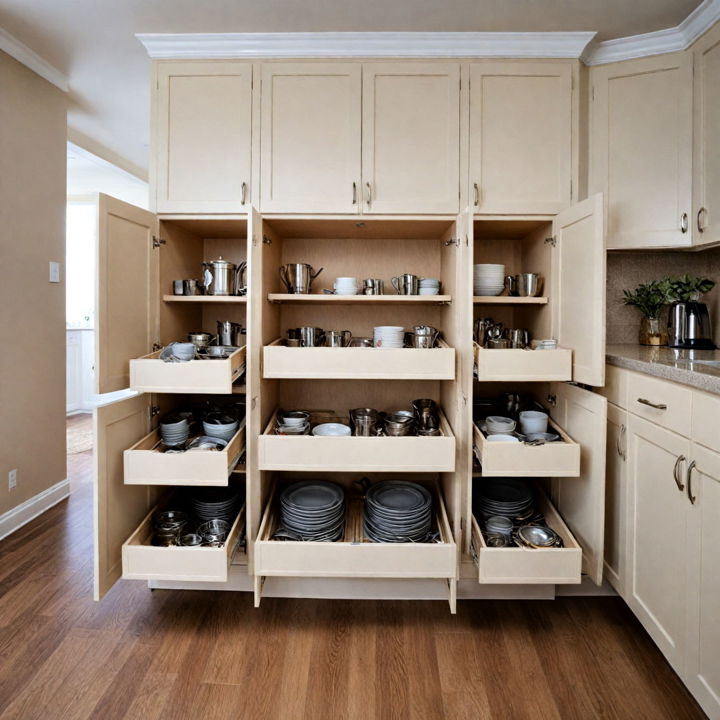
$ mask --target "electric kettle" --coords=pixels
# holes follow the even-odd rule
[[[688,349],[715,349],[707,305],[703,303],[690,301],[673,303],[670,308],[668,322],[668,347]]]

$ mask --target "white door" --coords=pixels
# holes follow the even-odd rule
[[[252,103],[252,64],[239,62],[160,62],[157,67],[154,156],[156,184],[156,211],[163,213],[223,213],[246,212],[250,203]]]
[[[689,510],[690,526],[687,561],[690,569],[689,588],[687,665],[685,680],[690,690],[710,718],[720,718],[720,551],[720,455],[694,444],[691,455],[695,465],[689,476],[689,492],[696,500]]]
[[[607,400],[603,396],[567,383],[550,383],[550,392],[556,397],[556,405],[552,412],[553,417],[581,447],[580,474],[577,478],[554,479],[553,484],[553,498],[555,505],[582,548],[582,572],[591,578],[595,584],[601,585],[603,575],[606,447],[607,415]]]
[[[675,53],[592,68],[590,192],[604,192],[607,199],[607,235],[609,248],[682,247],[691,243],[690,225],[692,168],[692,57],[690,53]]]
[[[363,214],[456,214],[459,209],[459,178],[460,72],[459,65],[454,63],[372,63],[363,65],[363,105],[362,150]]]
[[[154,242],[157,231],[157,218],[151,213],[100,193],[98,203],[98,240],[96,290],[96,387],[99,394],[129,388],[129,360],[149,353],[158,337],[159,273],[158,251]]]
[[[562,347],[571,348],[573,352],[573,382],[600,387],[604,384],[605,364],[605,324],[606,264],[603,198],[602,194],[597,194],[559,213],[553,221],[553,246],[551,287],[549,293],[552,297],[552,333]]]
[[[690,451],[689,440],[630,413],[628,417],[628,475],[630,488],[628,534],[628,572],[625,600],[676,671],[682,675],[684,670],[687,626],[686,622],[688,571],[687,532],[689,504],[685,494],[684,477]]]
[[[474,212],[487,214],[555,214],[570,204],[572,175],[572,69],[570,63],[504,62],[473,63],[470,68],[470,146],[469,167]]]
[[[694,48],[694,144],[693,179],[693,244],[700,245],[720,242],[720,151],[720,84],[720,24],[717,24],[698,41]]]
[[[281,212],[294,213],[360,213],[361,149],[361,65],[357,63],[269,63],[262,66],[261,163],[261,181],[260,208],[263,213]]]
[[[608,403],[608,415],[606,449],[605,533],[604,538],[604,564],[605,576],[609,582],[621,596],[625,596],[627,500],[627,474],[626,470],[627,446],[627,411]]]

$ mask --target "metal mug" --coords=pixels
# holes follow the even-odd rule
[[[352,335],[351,331],[347,330],[342,330],[344,331],[341,331],[343,342],[343,347],[345,347],[349,346],[352,339]]]
[[[380,413],[376,410],[369,408],[358,408],[350,410],[349,414],[350,418],[350,425],[355,436],[377,436],[380,425]]]
[[[295,294],[308,294],[313,280],[316,279],[323,270],[321,267],[316,273],[311,265],[303,263],[293,263],[280,266],[279,271],[280,277],[286,288],[288,293]]]
[[[435,347],[437,335],[419,335],[415,333],[406,333],[409,337],[407,343],[410,347],[418,349],[430,349]]]
[[[517,276],[509,275],[505,277],[505,288],[507,289],[510,296],[518,296],[517,280]]]
[[[217,345],[234,346],[238,347],[243,344],[242,339],[243,329],[241,324],[233,321],[223,321],[217,320]]]
[[[399,276],[391,278],[391,282],[398,295],[419,295],[419,277],[411,274],[403,274]]]
[[[419,399],[413,401],[412,405],[415,412],[416,420],[418,424],[418,428],[422,430],[429,430],[439,428],[439,416],[437,404],[433,399]]]
[[[542,279],[540,275],[536,273],[522,273],[515,276],[515,279],[517,287],[517,295],[521,297],[534,297],[540,295],[542,288]]]
[[[364,295],[384,295],[384,281],[381,279],[373,278],[369,278],[364,280]]]
[[[184,280],[173,280],[173,295],[184,295]]]
[[[201,294],[201,286],[198,280],[194,279],[186,279],[182,281],[183,285],[183,290],[182,294],[186,296],[196,296]]]
[[[302,347],[314,347],[322,345],[324,338],[324,334],[322,329],[313,327],[299,327],[301,344]]]
[[[325,333],[324,342],[325,346],[330,347],[344,347],[345,343],[342,331],[329,330]]]
[[[525,349],[529,344],[529,332],[525,329],[516,329],[506,328],[504,332],[504,337],[508,342],[510,348],[517,349]]]

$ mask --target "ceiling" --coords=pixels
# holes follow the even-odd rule
[[[145,178],[148,162],[150,61],[134,33],[382,31],[597,31],[598,41],[639,34],[676,26],[700,4],[699,0],[305,0],[85,0],[0,0],[0,26],[70,78],[69,124],[73,141],[115,160],[125,168]]]

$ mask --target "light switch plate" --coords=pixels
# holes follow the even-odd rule
[[[60,283],[60,262],[49,261],[49,282],[54,283]]]

